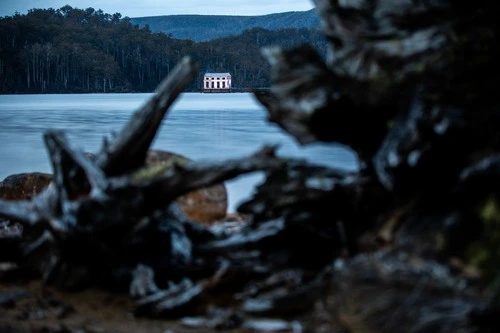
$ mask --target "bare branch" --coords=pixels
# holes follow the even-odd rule
[[[81,191],[85,186],[89,185],[93,188],[97,188],[103,191],[107,186],[108,182],[105,175],[100,168],[81,151],[74,149],[70,144],[62,132],[58,131],[48,131],[44,136],[49,151],[57,151],[57,156],[64,153],[71,163],[75,163],[72,169],[67,166],[60,165],[54,168],[55,173],[62,171],[67,172],[75,168],[83,171],[86,177],[79,180],[75,180],[69,179],[68,182],[72,183],[79,188],[75,189]],[[62,163],[62,161],[53,160],[52,163],[55,164]],[[67,177],[75,177],[76,173],[65,175]],[[78,182],[83,180],[86,184],[78,184]],[[58,178],[56,175],[55,179],[57,183]]]
[[[190,191],[209,186],[234,178],[240,175],[261,170],[269,170],[284,167],[286,162],[282,159],[275,156],[274,148],[270,147],[265,147],[249,157],[221,162],[209,163],[191,163],[181,166],[178,165],[170,166],[162,170],[154,170],[157,174],[149,174],[143,170],[140,172],[129,176],[111,179],[110,191],[126,188],[135,188],[142,189],[146,194],[151,194],[149,199],[145,200],[150,204],[156,201],[161,206]]]
[[[197,67],[191,58],[185,57],[181,61],[174,69],[171,75],[159,85],[153,98],[148,101],[140,110],[135,113],[113,141],[103,147],[96,159],[97,165],[108,175],[120,175],[133,170],[143,165],[148,150],[167,111],[178,96],[187,86],[195,76],[197,72]]]

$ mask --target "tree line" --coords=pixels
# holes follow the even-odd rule
[[[203,72],[230,72],[233,77],[233,86],[237,88],[257,88],[270,86],[270,67],[260,53],[262,47],[272,45],[282,46],[286,48],[305,43],[314,45],[322,55],[326,52],[326,41],[321,33],[313,29],[286,29],[273,31],[260,28],[248,29],[239,35],[197,43],[191,40],[176,39],[167,34],[152,32],[148,26],[140,27],[131,23],[131,19],[118,13],[110,14],[92,8],[78,9],[68,5],[58,9],[32,9],[25,15],[16,14],[12,16],[0,17],[0,93],[76,93],[99,92],[151,92],[184,55],[191,55],[200,65],[200,76],[190,85],[189,90],[196,91],[201,89]]]

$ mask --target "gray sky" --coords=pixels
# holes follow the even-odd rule
[[[125,16],[133,17],[186,14],[223,15],[262,15],[272,13],[291,11],[303,11],[313,8],[313,4],[312,0],[281,0],[277,1],[261,0],[159,0],[0,0],[0,16],[12,16],[16,11],[22,14],[26,14],[29,9],[36,8],[52,8],[57,9],[62,7],[67,4],[75,8],[84,9],[90,7],[96,9],[101,9],[106,13],[112,14],[118,12]]]

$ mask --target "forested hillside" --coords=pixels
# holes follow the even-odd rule
[[[84,10],[65,6],[59,9],[32,9],[25,15],[17,15],[0,18],[0,93],[63,93],[96,92],[150,92],[164,78],[183,55],[191,55],[200,65],[200,76],[191,85],[189,89],[195,91],[201,88],[202,76],[205,71],[222,71],[232,73],[235,88],[253,88],[269,86],[269,66],[260,54],[260,49],[265,46],[276,45],[287,47],[307,42],[317,46],[321,53],[325,53],[326,43],[323,36],[316,29],[284,29],[273,31],[261,28],[246,30],[241,35],[200,43],[189,40],[175,39],[166,34],[153,32],[147,27],[142,28],[132,23],[129,17],[122,18],[119,13],[109,14],[89,8]]]
[[[319,18],[314,8],[308,11],[279,13],[259,16],[240,16],[218,15],[174,15],[131,18],[131,22],[142,27],[148,25],[153,32],[162,32],[170,35],[175,38],[184,39],[191,39],[195,41],[205,41],[239,34],[246,30],[258,27],[270,30],[277,30],[291,28],[318,28],[320,24]]]

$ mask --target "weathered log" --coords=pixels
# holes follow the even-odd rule
[[[481,268],[488,276],[483,281],[499,294],[498,282],[499,272],[491,266],[498,251],[498,192],[493,184],[498,184],[495,158],[487,158],[498,151],[499,114],[497,97],[492,83],[500,77],[498,37],[500,30],[492,7],[486,2],[470,5],[452,1],[424,2],[315,0],[331,50],[325,61],[310,48],[302,47],[290,50],[271,49],[263,51],[272,66],[273,85],[268,94],[258,94],[258,98],[269,110],[269,119],[277,124],[303,144],[320,141],[341,143],[353,149],[361,160],[362,169],[355,177],[359,185],[339,192],[340,185],[325,192],[325,197],[313,200],[318,206],[299,205],[304,197],[284,191],[284,197],[277,198],[265,195],[281,181],[293,188],[291,178],[269,178],[256,197],[254,209],[251,201],[242,207],[263,220],[290,216],[286,221],[302,221],[301,213],[315,232],[323,230],[314,215],[323,209],[325,219],[332,225],[340,222],[341,232],[337,231],[335,249],[344,233],[349,254],[356,256],[365,247],[356,245],[373,236],[370,252],[386,247],[414,254],[431,267],[430,259],[449,260],[458,259]],[[468,325],[470,317],[454,323],[443,312],[436,321],[437,329],[444,331]],[[404,318],[408,330],[426,326],[426,317]],[[350,331],[369,332],[374,323],[358,326],[363,321],[355,318],[347,326]],[[459,300],[469,304],[464,311],[472,315],[484,300],[463,298]],[[360,311],[376,311],[376,303],[364,308],[371,300],[365,299],[359,306]],[[385,301],[384,295],[374,290],[373,301]],[[424,302],[413,305],[418,309],[424,309],[428,300],[424,294]],[[259,210],[262,199],[266,199],[269,209]],[[387,331],[398,331],[398,325],[394,326]],[[496,312],[495,300],[490,306]],[[465,308],[447,310],[460,312]],[[336,183],[344,184],[340,176]],[[354,274],[362,276],[361,270]],[[330,236],[336,233],[324,232]]]

